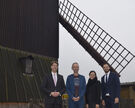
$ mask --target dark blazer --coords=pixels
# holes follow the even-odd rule
[[[75,102],[71,99],[73,98],[75,94],[74,79],[74,75],[72,74],[68,76],[67,79],[66,84],[66,88],[69,98],[68,97],[69,101],[68,99],[69,104],[69,108],[74,108],[74,104]],[[80,100],[77,102],[79,103],[79,107],[77,108],[83,108],[84,104],[84,97],[86,88],[86,84],[85,77],[81,75],[79,75],[80,84],[79,87],[79,94]]]
[[[41,91],[44,93],[45,97],[45,104],[52,104],[53,103],[62,104],[62,97],[61,97],[63,93],[64,93],[66,88],[65,89],[65,85],[64,80],[62,75],[57,74],[57,82],[56,87],[53,80],[52,74],[48,74],[50,75],[46,75],[43,80],[41,87]],[[61,96],[55,97],[50,96],[50,93],[55,91],[60,92]]]
[[[106,92],[107,93],[109,93],[111,98],[113,99],[117,97],[120,98],[120,83],[119,76],[114,72],[110,72],[109,79],[108,77],[108,82],[106,83],[105,84],[104,79],[105,75],[103,76],[101,80],[102,84],[101,83],[102,91],[102,99],[106,100],[105,99]]]
[[[91,84],[89,84],[89,81],[91,80],[89,80],[86,87],[86,92],[85,96],[86,100],[86,104],[100,104],[101,98],[101,88],[100,81],[97,80],[95,81]]]

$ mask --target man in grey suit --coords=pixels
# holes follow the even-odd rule
[[[62,97],[61,97],[62,95],[65,91],[65,85],[64,81],[63,76],[57,73],[58,67],[58,63],[56,61],[52,61],[51,66],[51,72],[50,74],[45,76],[42,83],[41,88],[42,91],[45,95],[45,108],[62,108]]]

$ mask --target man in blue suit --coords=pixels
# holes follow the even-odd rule
[[[69,108],[84,108],[84,96],[86,88],[86,84],[85,77],[81,75],[78,73],[79,69],[79,64],[75,62],[75,63],[72,64],[72,69],[74,73],[70,75],[67,77],[66,86],[67,91],[69,98],[68,103],[69,101]]]
[[[107,108],[119,108],[120,91],[120,82],[119,77],[117,73],[113,72],[110,71],[110,68],[108,64],[104,64],[103,67],[104,72],[105,70],[105,75],[103,76],[101,80],[102,92],[102,102],[103,106],[105,106]]]

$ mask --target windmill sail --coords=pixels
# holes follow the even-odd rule
[[[97,61],[100,66],[101,66],[105,63],[108,63],[111,67],[112,70],[120,74],[132,60],[135,56],[128,50],[123,46],[115,39],[114,38],[91,19],[88,17],[68,0],[64,0],[59,2],[59,21],[71,35],[75,38],[90,55]]]

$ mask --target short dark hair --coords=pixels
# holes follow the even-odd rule
[[[103,67],[104,65],[108,65],[109,67],[111,66],[107,63],[105,63],[101,66]]]
[[[58,62],[56,61],[51,61],[51,67],[54,63],[58,65]]]

